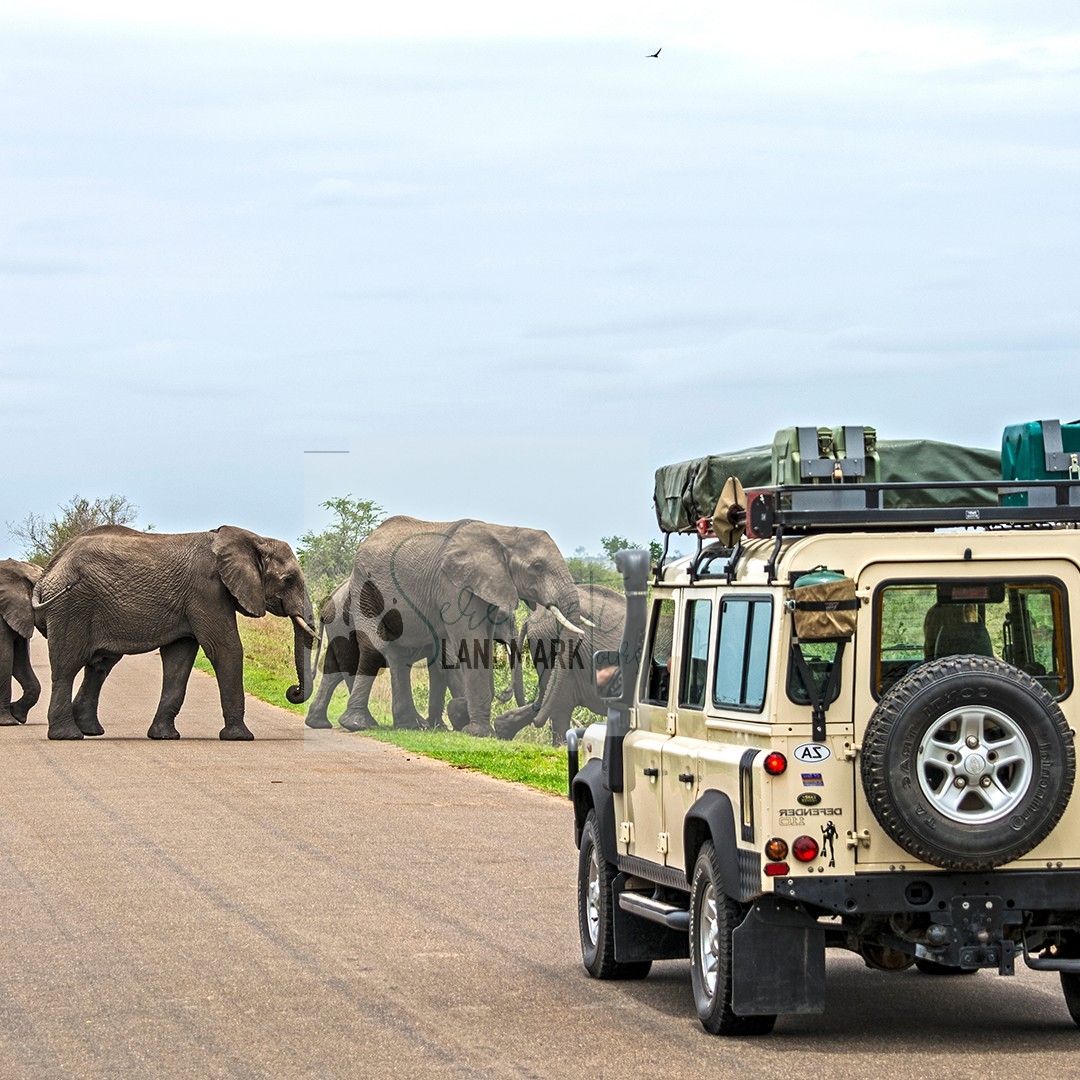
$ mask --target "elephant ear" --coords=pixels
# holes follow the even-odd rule
[[[253,617],[263,617],[266,612],[260,545],[262,538],[246,530],[231,526],[222,526],[210,532],[213,538],[211,546],[220,578],[234,598],[243,614]]]
[[[31,597],[35,582],[41,575],[41,570],[29,564],[20,564],[12,560],[4,560],[0,565],[0,617],[21,637],[28,639],[32,636],[35,626]]]
[[[466,589],[485,605],[492,605],[498,608],[498,613],[492,613],[495,621],[503,620],[516,611],[518,600],[517,587],[511,576],[508,558],[501,544],[493,537],[466,525],[458,530],[448,542],[442,561],[441,570],[460,593]]]

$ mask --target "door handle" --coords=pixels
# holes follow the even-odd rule
[[[657,778],[659,775],[659,769],[654,767],[648,767],[643,769],[643,774],[648,777],[653,778]]]
[[[695,777],[693,773],[682,773],[678,775],[678,781],[686,783],[693,783]]]

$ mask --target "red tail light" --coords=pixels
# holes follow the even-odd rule
[[[787,767],[786,757],[782,753],[774,751],[767,755],[764,761],[764,768],[767,773],[774,776],[778,776],[784,773]]]
[[[803,835],[797,838],[792,845],[792,853],[798,861],[805,863],[812,861],[817,858],[819,851],[819,844],[813,837]]]
[[[784,861],[779,863],[769,863],[765,864],[764,871],[765,875],[770,877],[787,875],[789,872],[789,865]]]

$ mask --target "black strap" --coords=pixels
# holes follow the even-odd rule
[[[799,640],[793,640],[791,646],[793,659],[807,693],[812,710],[812,737],[814,742],[823,742],[826,736],[826,712],[839,682],[841,666],[846,640],[838,640],[836,651],[822,696],[818,694],[815,681],[803,654]]]

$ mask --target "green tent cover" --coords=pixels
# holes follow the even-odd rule
[[[997,505],[996,481],[1001,475],[1001,453],[997,450],[974,448],[930,440],[879,440],[880,483],[968,481],[987,480],[987,487],[975,491],[953,492],[933,489],[905,493],[905,499],[913,506]],[[768,486],[774,482],[772,471],[772,445],[764,445],[724,454],[713,455],[660,467],[655,474],[654,502],[659,526],[664,533],[693,531],[699,517],[711,517],[724,484],[729,477],[737,476],[745,488]],[[901,506],[899,498],[886,498],[886,505]]]

